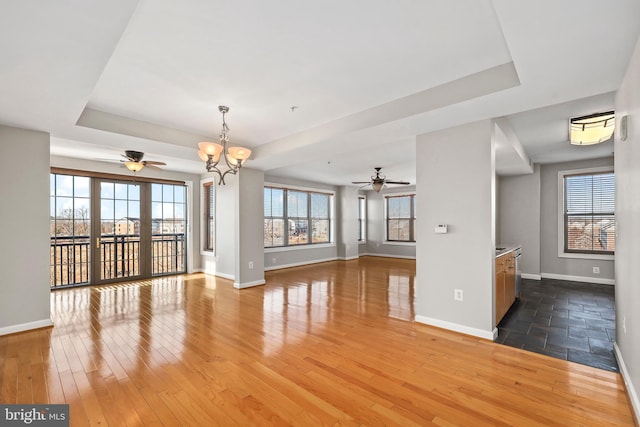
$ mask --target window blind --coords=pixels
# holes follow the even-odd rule
[[[615,250],[615,177],[613,172],[605,173],[573,175],[568,175],[564,177],[565,191],[565,252],[582,253],[613,254]]]

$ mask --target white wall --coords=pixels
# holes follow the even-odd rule
[[[490,339],[494,337],[494,288],[495,178],[494,148],[492,139],[494,128],[492,121],[486,120],[418,136],[416,146],[417,160],[417,211],[420,222],[418,229],[416,252],[416,321]],[[436,224],[449,224],[448,234],[433,234]],[[465,297],[462,302],[454,301],[454,289],[462,289]]]
[[[636,419],[640,419],[640,401],[638,397],[640,384],[640,206],[640,39],[639,39],[622,84],[616,96],[615,106],[617,127],[621,116],[628,115],[628,137],[625,142],[616,137],[615,144],[616,210],[616,233],[617,231],[615,272],[616,280],[615,294],[616,308],[616,353],[636,415]]]
[[[384,205],[385,195],[390,194],[410,194],[416,192],[416,187],[412,185],[408,186],[385,188],[379,194],[371,190],[366,192],[367,208],[367,239],[366,244],[359,245],[359,255],[371,255],[414,259],[416,255],[416,247],[415,243],[406,243],[386,242],[385,230]],[[420,212],[417,212],[417,228],[420,228]]]
[[[532,174],[513,176],[507,176],[499,177],[498,208],[498,220],[499,236],[496,245],[522,245],[521,267],[523,273],[536,278],[540,278],[540,229],[541,225],[540,208],[540,166],[536,165]]]
[[[20,129],[0,125],[0,209],[0,222],[3,226],[2,231],[3,244],[0,249],[0,335],[51,325],[50,310],[49,258],[50,254],[49,223],[49,133]]]
[[[541,166],[541,193],[540,205],[541,225],[540,230],[541,272],[542,276],[569,280],[588,281],[600,281],[613,283],[614,277],[614,260],[565,258],[558,256],[558,211],[559,207],[558,192],[558,172],[563,171],[613,165],[613,158],[601,158],[597,159],[562,163],[546,164]],[[597,274],[593,273],[593,266],[599,267],[601,273]]]
[[[215,267],[211,261],[207,256],[209,265],[205,271],[210,274],[214,274],[235,281],[236,277],[236,256],[237,250],[236,233],[238,229],[237,194],[238,180],[233,177],[225,178],[225,185],[220,185],[216,184],[216,201],[215,210],[216,222],[215,239],[216,243],[215,254]],[[209,177],[209,174],[202,177]],[[211,267],[214,267],[213,272]]]

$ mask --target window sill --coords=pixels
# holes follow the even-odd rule
[[[384,240],[383,245],[387,245],[406,246],[415,246],[416,242],[410,242],[392,241],[385,241]]]
[[[286,246],[282,247],[264,248],[264,253],[284,252],[287,251],[305,250],[312,249],[328,248],[335,247],[335,243],[328,243],[324,244],[319,244],[297,245]]]
[[[595,254],[570,253],[559,252],[558,255],[559,258],[582,259],[594,260],[611,261],[615,260],[615,255]]]
[[[200,251],[200,255],[203,256],[215,258],[215,253],[211,251]]]

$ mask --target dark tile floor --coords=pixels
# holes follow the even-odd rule
[[[530,351],[611,371],[618,372],[618,367],[613,351],[613,343],[615,339],[614,286],[548,279],[538,280],[522,279],[521,298],[515,302],[498,326],[499,333],[496,342]]]

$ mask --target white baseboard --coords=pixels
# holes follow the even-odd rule
[[[337,257],[337,260],[347,261],[352,260],[359,259],[359,256],[353,256],[351,257]]]
[[[205,270],[202,268],[196,268],[198,269],[193,269],[192,273],[205,273]]]
[[[541,273],[541,278],[546,278],[559,280],[576,281],[590,283],[598,284],[615,285],[615,280],[613,279],[596,278],[592,277],[567,275],[548,273]]]
[[[50,318],[36,321],[19,324],[0,328],[0,336],[16,333],[42,328],[53,326],[53,323]]]
[[[539,274],[531,274],[523,273],[522,272],[521,277],[525,279],[537,280],[541,280],[541,275]]]
[[[234,282],[234,288],[238,289],[242,289],[263,285],[267,282],[263,279],[255,281],[242,283]]]
[[[628,395],[630,401],[635,415],[636,421],[640,421],[640,402],[639,398],[628,371],[620,350],[616,342],[614,342],[614,353],[620,368],[620,371],[623,378]]]
[[[481,338],[493,341],[497,336],[498,332],[496,328],[492,331],[488,331],[470,327],[467,326],[428,317],[417,315],[415,317],[415,321],[421,323],[445,329]]]
[[[235,276],[234,275],[218,272],[217,271],[214,275],[218,277],[224,278],[227,279],[234,281],[235,280]]]
[[[264,267],[264,271],[268,271],[281,269],[302,266],[312,264],[325,262],[334,261],[338,259],[337,257],[331,257],[333,258],[319,259],[306,261],[295,263],[278,265],[266,266]]]
[[[391,254],[371,253],[361,253],[360,256],[364,256],[385,257],[390,258],[411,259],[416,259],[416,257],[414,256],[395,255]]]

